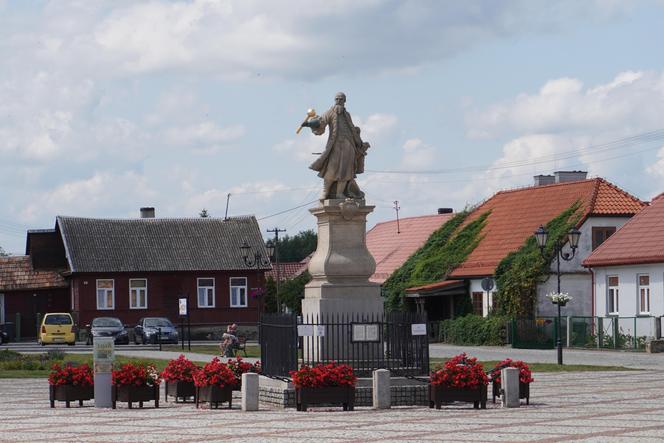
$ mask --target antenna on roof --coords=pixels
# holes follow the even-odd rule
[[[394,208],[396,212],[397,228],[397,234],[400,234],[399,215],[399,212],[400,208],[398,204],[399,203],[398,200],[395,200],[394,203]]]

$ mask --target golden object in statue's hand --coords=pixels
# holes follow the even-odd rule
[[[297,134],[299,134],[304,124],[305,123],[310,119],[316,116],[316,112],[315,109],[311,108],[307,110],[307,115],[303,123],[297,128],[296,133]]]

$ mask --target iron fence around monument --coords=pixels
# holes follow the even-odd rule
[[[309,366],[333,362],[347,364],[353,367],[355,374],[361,377],[371,376],[371,372],[376,369],[389,369],[393,376],[425,376],[429,374],[429,348],[428,325],[426,314],[403,312],[396,312],[365,316],[350,314],[346,315],[298,316],[291,314],[263,314],[260,325],[262,371],[264,375],[276,377],[289,377],[289,371],[295,370],[304,364]]]

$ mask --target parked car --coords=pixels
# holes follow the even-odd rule
[[[68,313],[46,313],[42,319],[38,341],[43,346],[49,344],[66,343],[71,346],[75,345],[75,336],[76,328],[72,316]]]
[[[134,340],[136,344],[143,343],[157,343],[159,330],[161,330],[161,343],[178,343],[178,333],[175,326],[166,317],[147,317],[139,320],[138,324],[134,327]]]
[[[89,331],[87,341],[88,345],[92,344],[95,337],[113,337],[115,344],[129,344],[129,337],[128,333],[120,319],[113,317],[98,317],[92,320],[91,325],[87,325]]]
[[[0,344],[3,344],[8,342],[9,341],[8,334],[4,331],[0,331]]]

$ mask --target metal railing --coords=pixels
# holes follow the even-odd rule
[[[289,372],[303,365],[311,366],[333,362],[351,365],[358,376],[369,376],[374,369],[389,369],[394,375],[407,376],[427,375],[429,371],[429,345],[426,314],[396,312],[370,316],[350,315],[338,315],[305,317],[298,319],[295,315],[285,314],[264,314],[260,325],[262,370],[265,375],[287,377]]]

